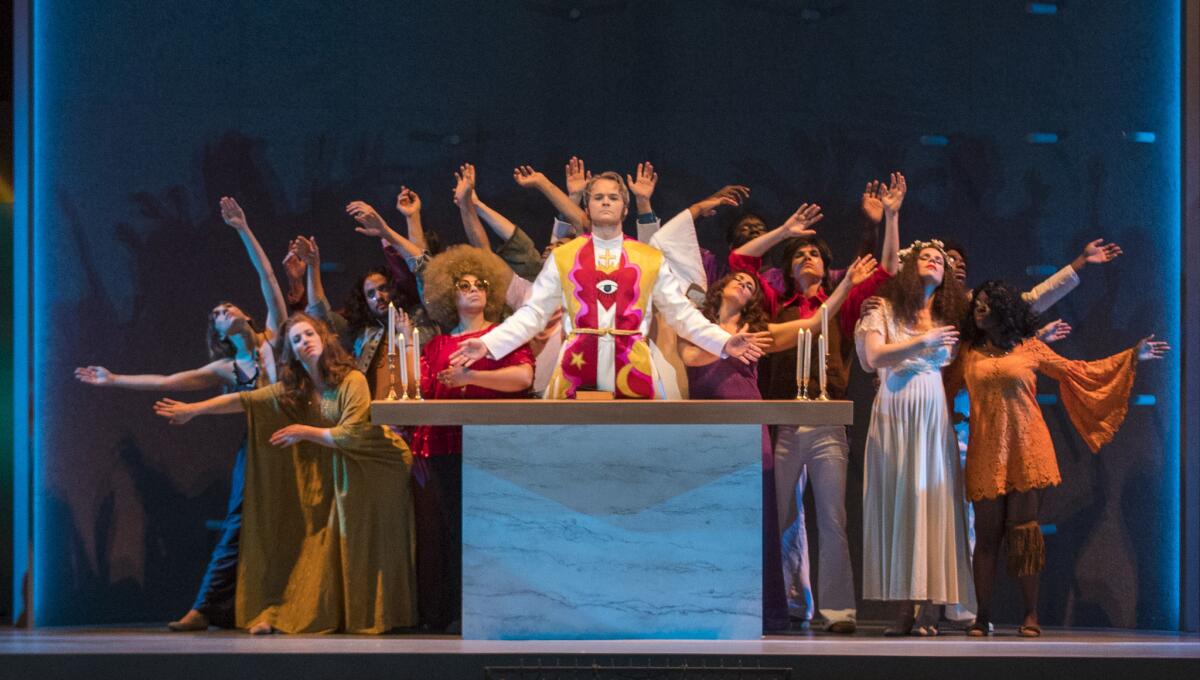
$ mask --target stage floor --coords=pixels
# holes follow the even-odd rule
[[[255,654],[364,654],[511,655],[681,656],[700,655],[741,656],[813,656],[1117,658],[1167,658],[1200,660],[1200,636],[1157,632],[1047,629],[1041,639],[1018,638],[1014,629],[1002,628],[991,638],[969,638],[961,631],[945,632],[937,638],[884,638],[880,627],[862,626],[856,635],[842,636],[819,632],[772,636],[750,641],[678,640],[504,641],[463,640],[456,636],[406,635],[368,636],[332,635],[252,637],[242,632],[170,633],[158,626],[121,627],[49,628],[30,630],[0,630],[0,656],[81,654],[222,655]]]
[[[767,637],[752,641],[667,640],[553,641],[466,641],[450,636],[285,636],[253,637],[240,632],[174,634],[157,627],[66,628],[0,631],[0,679],[183,680],[225,678],[396,680],[464,679],[491,680],[667,679],[712,680],[786,680],[814,677],[852,678],[856,680],[969,677],[973,680],[1054,680],[1092,678],[1151,677],[1157,680],[1193,680],[1200,671],[1200,636],[1120,631],[1048,630],[1040,640],[1021,639],[1008,627],[992,638],[972,639],[959,630],[934,638],[883,638],[881,627],[863,626],[857,635],[844,637],[818,633]]]

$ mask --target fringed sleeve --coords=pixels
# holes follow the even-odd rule
[[[1038,370],[1059,382],[1062,402],[1074,427],[1087,444],[1093,453],[1112,440],[1127,414],[1129,401],[1136,375],[1136,347],[1103,359],[1093,361],[1069,360],[1062,357],[1039,340],[1032,340],[1039,361]]]

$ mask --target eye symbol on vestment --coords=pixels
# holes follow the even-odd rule
[[[596,283],[596,287],[602,294],[609,295],[615,294],[618,290],[618,286],[616,282],[611,280],[602,280]]]

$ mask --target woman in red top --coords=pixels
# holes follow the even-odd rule
[[[450,368],[449,357],[464,340],[480,337],[500,320],[504,310],[504,296],[512,273],[496,254],[463,244],[451,248],[429,261],[424,276],[424,304],[431,317],[450,332],[433,337],[422,350],[420,390],[425,399],[478,399],[527,397],[533,381],[534,356],[527,345],[499,360],[483,359],[466,368]],[[460,426],[419,426],[413,430],[412,446],[415,457],[413,484],[419,614],[423,627],[457,633],[461,608],[461,473],[462,431]]]

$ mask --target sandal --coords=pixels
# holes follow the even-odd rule
[[[976,621],[969,626],[966,632],[968,637],[985,637],[993,635],[993,628],[990,622],[983,622],[977,619]]]
[[[1022,637],[1031,638],[1036,638],[1041,637],[1042,633],[1039,624],[1026,624],[1018,627],[1018,635]]]
[[[910,631],[910,635],[921,637],[937,637],[940,632],[937,625],[917,625]]]

